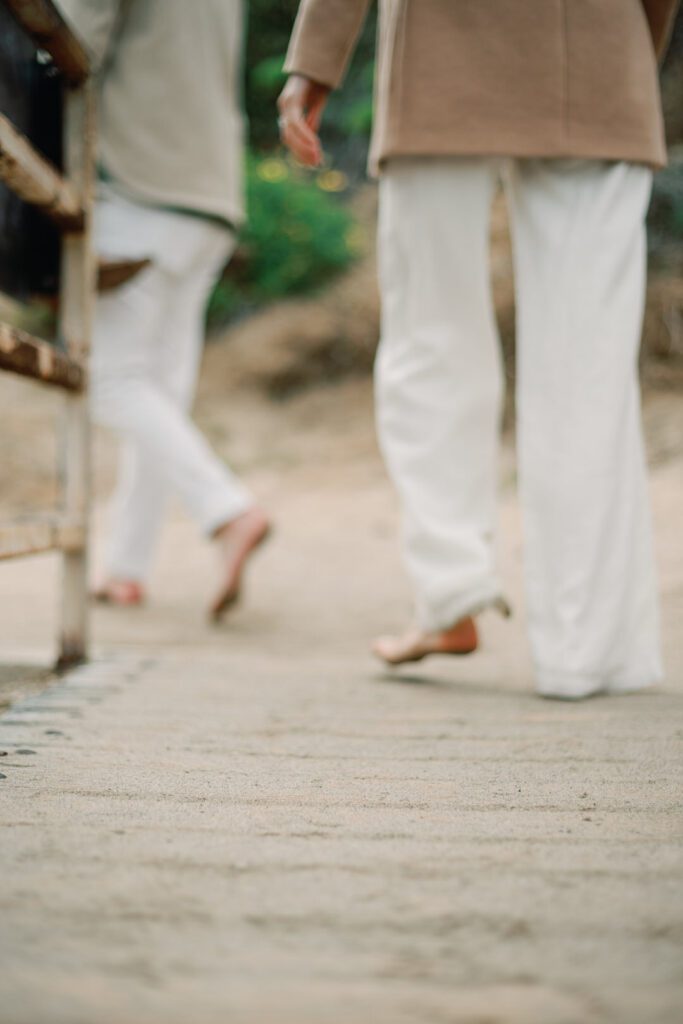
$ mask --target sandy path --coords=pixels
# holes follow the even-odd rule
[[[308,1024],[414,1024],[579,1024],[676,1024],[683,1010],[683,879],[681,794],[683,721],[683,541],[679,528],[683,462],[675,453],[671,408],[648,413],[661,458],[653,477],[669,674],[666,686],[646,694],[573,706],[541,702],[532,697],[520,581],[521,544],[510,452],[503,460],[502,558],[517,617],[510,623],[486,616],[484,651],[465,662],[438,661],[392,678],[379,672],[365,652],[369,636],[406,618],[411,600],[398,563],[394,503],[371,440],[369,387],[356,382],[279,407],[236,398],[219,412],[206,403],[200,413],[217,444],[230,452],[277,517],[277,535],[255,564],[245,605],[219,631],[206,625],[201,611],[211,589],[209,553],[187,522],[175,513],[163,542],[152,604],[141,613],[96,610],[93,627],[103,661],[16,707],[0,723],[0,822],[3,828],[3,884],[0,899],[0,1024]],[[3,660],[35,659],[54,629],[55,561],[44,558],[0,569]]]

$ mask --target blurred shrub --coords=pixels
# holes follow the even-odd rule
[[[279,156],[261,157],[250,155],[247,166],[248,220],[241,237],[239,254],[215,289],[208,310],[209,322],[216,325],[267,301],[314,290],[352,262],[359,250],[359,230],[347,208],[340,201],[348,186],[347,177],[340,171],[328,170],[313,174],[300,170]]]
[[[678,146],[671,150],[669,167],[655,176],[652,200],[648,216],[648,236],[650,254],[655,267],[683,267],[683,146]]]

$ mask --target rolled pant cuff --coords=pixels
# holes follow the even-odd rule
[[[512,615],[512,608],[498,587],[487,587],[460,597],[447,604],[443,605],[437,610],[423,607],[418,610],[418,623],[420,628],[428,632],[438,632],[450,629],[463,619],[477,615],[489,608],[494,608],[507,618]]]
[[[654,670],[614,674],[584,673],[577,673],[560,670],[536,669],[536,688],[539,695],[547,698],[563,700],[580,700],[603,693],[612,694],[634,692],[650,687],[661,681],[661,672]]]
[[[203,533],[210,539],[217,530],[250,510],[255,504],[255,499],[245,488],[239,496],[235,496],[228,502],[224,502],[220,507],[213,510],[208,514],[204,516],[201,525]]]

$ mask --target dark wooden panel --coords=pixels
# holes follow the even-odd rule
[[[60,74],[51,62],[41,63],[36,56],[34,44],[22,31],[4,4],[0,1],[0,109],[40,152],[58,166],[62,166],[61,135],[62,131],[61,100],[63,86]],[[4,184],[0,183],[0,290],[21,301],[27,301],[34,295],[56,295],[59,273],[59,233],[45,217],[17,198]]]

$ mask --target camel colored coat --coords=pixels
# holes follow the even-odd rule
[[[666,157],[656,58],[663,53],[679,0],[380,0],[380,11],[375,122],[370,162],[375,171],[387,158],[403,155],[494,155],[524,157],[570,157],[621,160],[662,166]],[[285,68],[335,88],[341,84],[371,0],[302,0]]]

